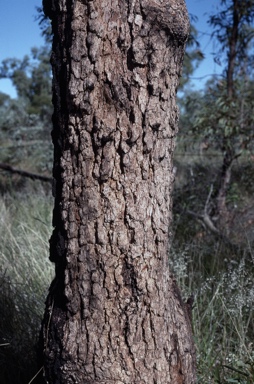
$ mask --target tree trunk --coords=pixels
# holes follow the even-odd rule
[[[239,14],[239,0],[232,0],[232,8],[233,6],[232,15],[232,28],[230,32],[229,39],[228,63],[227,68],[227,96],[231,99],[234,95],[234,76],[235,64],[237,53],[237,47],[239,32],[240,15]]]
[[[92,383],[142,384],[195,383],[195,361],[190,321],[187,308],[183,303],[174,279],[168,268],[169,228],[171,219],[172,157],[178,120],[178,110],[176,104],[176,92],[188,30],[188,18],[184,0],[141,0],[137,1],[125,0],[44,0],[45,13],[52,19],[54,37],[52,58],[53,74],[53,99],[54,107],[53,124],[55,199],[50,257],[56,266],[56,276],[50,287],[42,329],[44,344],[44,365],[46,381],[51,384]]]
[[[223,232],[227,235],[228,229],[228,225],[230,222],[230,214],[227,207],[227,195],[231,180],[232,167],[235,159],[238,157],[235,152],[233,148],[233,143],[230,145],[226,144],[224,154],[222,167],[220,175],[220,184],[218,192],[217,201],[217,210],[216,214],[218,215],[219,219],[218,225]],[[237,52],[237,46],[239,35],[240,14],[239,13],[239,0],[232,0],[232,24],[229,35],[228,61],[226,74],[227,74],[226,80],[227,90],[227,95],[229,101],[234,97],[234,75],[236,62]]]

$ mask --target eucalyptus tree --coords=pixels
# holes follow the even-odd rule
[[[254,120],[252,111],[254,106],[253,99],[253,76],[252,72],[253,64],[253,51],[252,47],[254,32],[253,24],[254,18],[254,0],[221,0],[219,11],[210,17],[209,22],[213,30],[212,36],[217,43],[215,58],[223,67],[222,77],[209,80],[201,95],[191,94],[186,98],[188,105],[185,103],[186,118],[181,120],[187,124],[186,133],[187,129],[193,138],[198,138],[205,142],[208,148],[213,147],[222,158],[222,164],[219,172],[214,182],[213,192],[209,193],[210,185],[207,190],[207,196],[204,197],[205,213],[202,217],[208,218],[213,225],[214,233],[226,235],[230,229],[231,214],[226,203],[231,180],[232,167],[236,159],[252,146]]]
[[[213,35],[221,45],[218,54],[226,53],[225,82],[218,83],[218,89],[221,93],[217,99],[217,121],[214,127],[215,134],[219,133],[220,138],[220,144],[224,153],[223,162],[220,179],[220,185],[217,195],[217,213],[222,220],[223,224],[227,224],[230,219],[228,213],[226,201],[228,188],[230,184],[231,176],[231,171],[234,160],[241,155],[242,149],[246,148],[250,142],[253,135],[253,124],[254,120],[252,118],[253,102],[249,97],[247,80],[249,63],[253,67],[253,60],[250,43],[252,42],[254,35],[253,21],[254,21],[254,0],[221,0],[221,4],[222,8],[220,12],[210,17],[210,25],[215,28]]]
[[[212,15],[209,19],[209,23],[214,30],[212,34],[219,44],[218,50],[215,56],[215,59],[222,63],[225,63],[226,88],[228,97],[233,98],[235,90],[235,84],[238,78],[243,72],[243,68],[246,71],[248,64],[253,68],[253,55],[249,53],[251,52],[250,44],[253,39],[254,35],[253,21],[254,21],[254,0],[221,0],[221,8],[219,12]]]
[[[39,115],[43,118],[52,113],[51,106],[51,69],[49,61],[50,55],[50,49],[48,45],[46,45],[39,48],[33,47],[29,55],[25,55],[23,59],[11,58],[4,59],[0,65],[0,78],[6,78],[10,79],[17,92],[17,97],[22,104],[24,104],[27,114],[35,114]]]
[[[54,229],[50,242],[50,259],[55,263],[56,275],[49,290],[42,330],[45,377],[48,383],[162,383],[195,383],[195,361],[189,312],[190,306],[184,304],[168,265],[169,229],[171,218],[171,193],[173,181],[172,157],[178,120],[178,109],[176,105],[176,94],[189,24],[184,0],[159,1],[103,0],[86,1],[80,0],[44,0],[44,12],[52,20],[53,40],[52,58],[54,115],[53,120],[54,166],[53,170],[55,203],[53,218]]]
[[[52,168],[52,146],[50,138],[50,132],[52,128],[51,118],[52,114],[51,89],[52,77],[51,73],[50,56],[50,46],[47,44],[39,48],[33,47],[29,55],[25,55],[22,59],[12,58],[6,58],[0,64],[0,78],[6,78],[10,79],[17,92],[17,98],[5,98],[5,102],[0,103],[0,138],[2,142],[2,150],[0,156],[0,161],[9,165],[27,168],[27,160],[32,166],[32,171],[38,173]]]

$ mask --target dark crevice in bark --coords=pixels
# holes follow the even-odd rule
[[[131,102],[132,100],[132,89],[131,85],[127,83],[127,80],[126,82],[123,78],[122,81],[123,86],[125,89],[128,100],[129,101]]]
[[[131,358],[134,365],[135,365],[135,355],[134,357],[133,353],[131,349],[131,346],[129,342],[129,336],[130,332],[129,325],[129,319],[127,314],[123,314],[124,317],[125,315],[125,325],[123,331],[124,331],[124,335],[125,343],[128,348],[128,354],[130,358]]]
[[[127,257],[126,256],[123,262],[122,274],[124,283],[127,288],[130,289],[131,289],[132,295],[131,294],[132,299],[133,301],[133,298],[136,303],[137,306],[138,301],[139,291],[137,283],[137,278],[135,269],[133,265],[129,262]]]
[[[133,109],[132,107],[129,115],[129,119],[131,123],[131,124],[135,124],[135,114],[133,110]]]
[[[148,65],[146,64],[138,63],[135,59],[132,46],[128,49],[127,54],[127,64],[128,70],[132,71],[136,68],[144,68]]]
[[[125,173],[125,167],[123,159],[124,153],[120,146],[121,146],[121,142],[122,138],[120,141],[120,143],[117,149],[116,148],[116,152],[119,156],[119,163],[121,171],[121,174],[124,175]]]
[[[53,231],[52,235],[50,239],[50,260],[53,262],[58,263],[62,263],[64,259],[65,261],[66,251],[66,243],[67,237],[65,229],[64,231],[64,226],[61,219],[55,214],[60,212],[56,212],[56,207],[54,210],[54,220],[53,224],[55,227]],[[57,244],[57,246],[54,245]]]
[[[161,123],[154,123],[156,124],[152,124],[151,127],[153,131],[154,132],[158,132],[161,125]]]

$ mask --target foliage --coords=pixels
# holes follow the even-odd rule
[[[210,17],[209,22],[214,29],[213,36],[220,44],[217,53],[220,57],[222,52],[226,52],[226,59],[225,72],[229,72],[232,68],[234,77],[234,97],[229,96],[229,81],[228,77],[218,81],[211,79],[207,84],[203,91],[191,91],[185,92],[184,97],[181,101],[182,110],[181,125],[183,128],[183,134],[190,134],[194,137],[200,137],[209,141],[209,145],[212,145],[223,152],[227,151],[231,151],[234,155],[243,149],[249,148],[253,135],[253,103],[254,81],[252,75],[248,71],[247,61],[252,58],[250,42],[254,36],[254,30],[252,25],[254,18],[254,1],[247,0],[243,1],[233,0],[221,0],[221,4],[222,10]],[[231,46],[234,42],[235,46],[233,52]],[[235,26],[235,17],[238,20]],[[235,28],[235,35],[233,30]]]
[[[40,115],[41,119],[49,121],[52,112],[51,103],[51,67],[49,61],[50,49],[46,44],[44,47],[38,48],[32,48],[30,57],[27,55],[21,60],[14,58],[9,58],[2,61],[0,68],[0,78],[10,78],[17,91],[18,99],[22,101],[26,111],[29,114],[36,114]]]
[[[47,44],[51,44],[52,42],[52,31],[51,24],[49,19],[45,14],[43,10],[43,7],[37,7],[36,6],[37,14],[36,20],[38,21],[41,31],[43,38],[44,36],[45,41]]]
[[[53,155],[50,135],[52,107],[51,102],[51,70],[49,62],[49,56],[50,50],[47,45],[41,48],[32,48],[30,56],[25,56],[22,60],[16,59],[7,59],[3,61],[0,67],[0,77],[6,77],[10,78],[17,90],[18,98],[13,100],[6,94],[0,93],[0,137],[1,145],[0,162],[15,165],[26,170],[41,173],[45,172],[49,173],[52,167],[52,163]]]
[[[221,233],[224,237],[230,230],[229,226],[231,213],[228,205],[229,199],[228,194],[231,187],[231,173],[234,162],[242,155],[253,153],[253,127],[254,123],[253,112],[253,76],[249,69],[249,64],[253,59],[251,43],[253,37],[254,1],[221,0],[220,11],[210,17],[209,22],[214,29],[213,36],[219,44],[218,57],[225,53],[225,65],[223,76],[220,80],[211,79],[203,90],[198,92],[188,91],[180,102],[182,114],[180,122],[181,131],[178,141],[180,145],[190,142],[199,142],[199,150],[201,155],[204,151],[213,151],[222,164],[210,185],[206,185],[207,195],[203,202],[202,215],[194,209],[192,212],[193,216],[199,217],[207,227],[208,219],[214,232]]]
[[[228,98],[226,94],[225,82],[221,81],[214,84],[208,84],[203,97],[199,99],[199,105],[196,109],[192,117],[193,127],[192,127],[194,135],[206,139],[210,146],[223,152],[227,151],[232,153],[232,157],[242,153],[245,150],[251,150],[252,146],[254,119],[252,112],[254,107],[253,97],[254,87],[252,80],[244,84],[239,82],[234,99]]]
[[[23,104],[20,100],[14,100],[8,99],[4,106],[0,106],[0,135],[1,143],[0,162],[16,166],[22,169],[39,173],[44,173],[49,174],[51,170],[53,154],[52,151],[52,145],[50,139],[49,126],[45,126],[38,115],[34,114],[27,114]],[[3,175],[5,174],[1,174],[0,182],[4,182]]]
[[[226,63],[228,62],[230,46],[233,37],[235,40],[235,57],[237,61],[236,65],[240,68],[243,60],[245,61],[250,47],[250,43],[254,36],[253,22],[254,20],[254,0],[221,0],[221,10],[210,16],[208,22],[213,28],[212,36],[216,39],[219,45],[215,54],[215,60],[222,65],[221,58],[222,54],[226,53],[225,58]],[[234,26],[237,27],[236,35],[232,37]]]

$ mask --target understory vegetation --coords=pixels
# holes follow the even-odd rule
[[[37,351],[40,325],[43,313],[44,303],[49,285],[53,275],[53,268],[48,259],[48,240],[50,236],[51,226],[52,199],[50,194],[39,185],[36,187],[28,182],[18,192],[2,193],[0,197],[0,256],[1,260],[0,271],[0,365],[0,384],[28,383],[37,371]]]
[[[254,362],[253,339],[254,335],[253,324],[253,313],[254,291],[253,287],[254,269],[254,256],[247,247],[242,254],[237,257],[222,250],[220,244],[213,243],[207,244],[208,249],[198,241],[197,243],[185,244],[184,248],[174,248],[171,257],[171,262],[179,283],[186,298],[194,294],[192,318],[194,337],[196,344],[198,379],[197,383],[206,383],[210,384],[221,383],[227,383],[250,384],[254,382]]]
[[[195,155],[182,156],[180,161],[177,155],[178,149],[175,155],[177,167],[174,200],[173,241],[169,259],[185,300],[193,296],[192,324],[196,346],[197,359],[198,383],[203,384],[228,383],[249,384],[254,383],[254,350],[253,346],[254,332],[254,285],[254,240],[253,225],[254,221],[253,192],[254,187],[251,183],[253,171],[252,161],[247,158],[235,165],[232,171],[232,186],[228,194],[228,204],[232,218],[228,227],[229,233],[224,238],[208,230],[201,218],[187,213],[191,211],[202,212],[206,203],[210,188],[218,171],[217,157]]]
[[[251,237],[252,219],[250,210],[243,211],[243,221],[237,225],[238,233],[235,244],[229,244],[208,231],[201,221],[184,214],[181,202],[183,198],[180,193],[189,193],[189,203],[193,205],[194,197],[202,196],[203,183],[196,184],[192,192],[190,185],[193,176],[201,177],[208,174],[210,169],[209,161],[206,166],[193,155],[193,163],[179,163],[179,173],[176,178],[173,235],[173,242],[169,257],[170,265],[176,276],[185,301],[193,295],[194,299],[192,314],[193,318],[192,322],[197,354],[198,382],[204,384],[228,383],[249,384],[254,383],[254,351],[253,347],[254,331],[253,315],[254,301],[254,272],[253,233]],[[8,181],[9,191],[0,195],[0,229],[1,237],[0,250],[1,258],[0,281],[0,310],[2,314],[0,321],[0,350],[1,384],[20,383],[28,384],[31,379],[40,369],[37,365],[37,347],[39,332],[47,290],[54,274],[53,268],[48,259],[48,242],[51,232],[51,215],[53,203],[50,188],[36,181],[24,181],[19,175],[12,182],[8,174],[2,175],[1,181]],[[253,172],[253,166],[244,164],[232,174],[235,176],[234,203],[241,207],[245,200],[250,204],[254,192],[246,182],[236,183],[237,178],[245,168]],[[39,374],[33,383],[39,383],[42,378]],[[188,200],[185,196],[186,205]]]
[[[180,125],[174,160],[176,173],[173,200],[172,244],[169,259],[170,268],[174,271],[185,300],[193,296],[192,324],[196,346],[198,384],[254,384],[254,284],[254,186],[253,182],[254,162],[253,137],[254,133],[253,102],[254,98],[253,55],[253,35],[254,1],[221,0],[221,11],[209,19],[217,49],[216,59],[222,61],[222,76],[210,78],[203,90],[193,90],[190,78],[203,56],[198,43],[198,33],[193,24],[187,50],[179,96],[179,103],[181,112]],[[17,100],[0,92],[0,260],[0,384],[26,384],[43,382],[37,360],[39,332],[47,290],[54,274],[53,267],[48,259],[53,202],[50,182],[36,180],[38,176],[51,177],[53,156],[50,136],[52,107],[50,102],[51,76],[49,60],[50,48],[50,34],[46,19],[39,16],[46,39],[45,47],[32,50],[30,56],[25,56],[23,60],[7,59],[0,64],[0,78],[10,78],[17,91]],[[234,12],[238,12],[238,25],[232,25]],[[27,171],[29,178],[19,174],[17,170]],[[234,27],[238,33],[233,34]]]

